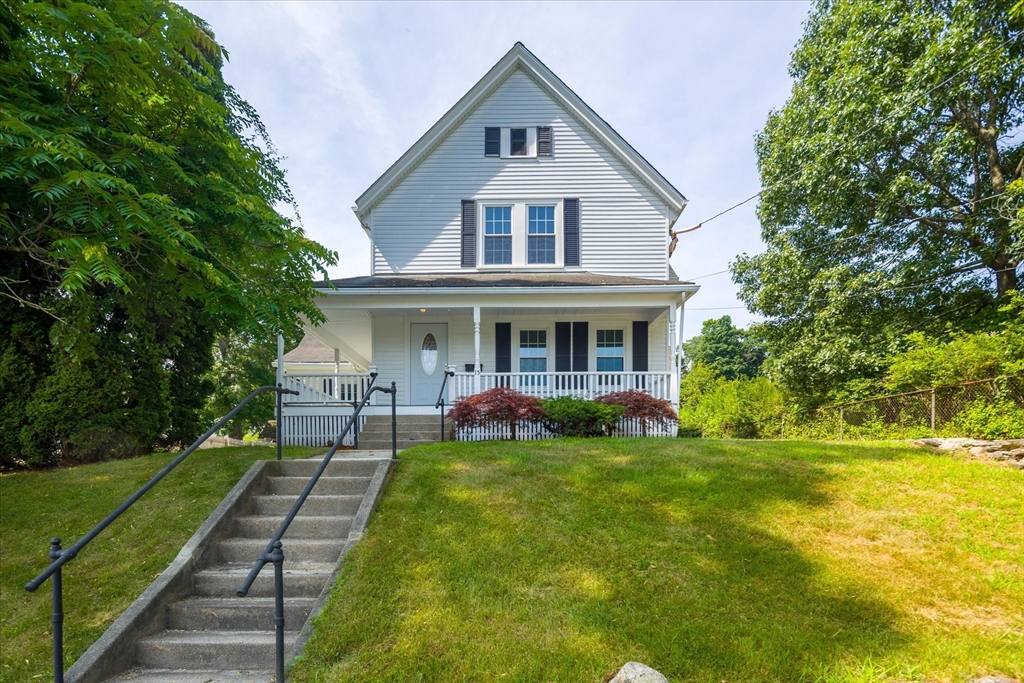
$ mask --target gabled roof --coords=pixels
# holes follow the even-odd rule
[[[354,211],[365,226],[367,213],[403,178],[412,170],[485,99],[513,73],[520,68],[525,72],[648,186],[678,215],[687,203],[686,198],[621,136],[530,51],[518,41],[509,52],[481,79],[436,123],[356,200]]]

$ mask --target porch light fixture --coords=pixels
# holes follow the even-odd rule
[[[422,309],[419,309],[421,313],[425,313],[426,311],[426,309],[424,308],[420,308]]]

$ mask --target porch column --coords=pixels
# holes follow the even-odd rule
[[[474,394],[480,393],[480,359],[481,337],[481,311],[479,306],[474,306],[473,310],[474,332],[474,348],[475,352],[474,363]]]
[[[669,344],[668,348],[669,356],[669,366],[672,368],[671,373],[672,378],[671,399],[674,406],[678,406],[679,402],[679,378],[677,361],[676,357],[677,321],[677,312],[675,302],[669,309]]]
[[[334,370],[336,377],[334,383],[334,397],[336,400],[340,399],[341,392],[340,385],[340,360],[340,350],[336,348],[334,350],[334,362],[335,366]]]

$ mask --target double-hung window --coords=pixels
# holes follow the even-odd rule
[[[547,330],[521,330],[519,348],[519,372],[524,373],[547,373]],[[520,387],[533,386],[546,386],[547,382],[546,376],[520,377]]]
[[[527,260],[528,264],[555,264],[556,260],[555,229],[555,206],[528,206]]]
[[[622,329],[600,330],[595,331],[597,335],[596,344],[596,370],[600,372],[620,372],[624,370],[624,333]]]
[[[503,199],[476,201],[476,218],[479,228],[475,242],[476,254],[475,260],[479,268],[497,270],[524,269],[552,270],[562,266],[564,257],[563,200],[557,198],[527,199]]]
[[[485,208],[484,252],[484,265],[511,265],[513,253],[512,246],[512,206],[490,206]]]

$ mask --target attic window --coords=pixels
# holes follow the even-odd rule
[[[512,128],[510,131],[510,156],[527,156],[528,152],[527,135],[527,128]]]

